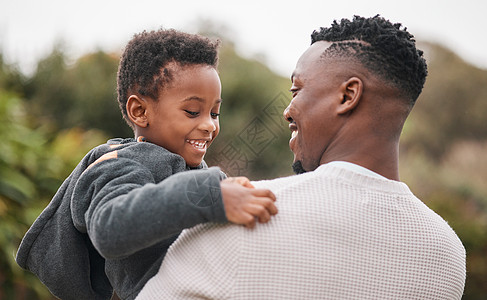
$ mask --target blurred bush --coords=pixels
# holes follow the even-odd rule
[[[119,55],[100,51],[88,54],[69,64],[61,47],[56,47],[51,54],[39,62],[37,71],[28,78],[12,66],[5,64],[0,53],[0,299],[50,299],[50,294],[33,275],[20,269],[15,263],[13,257],[24,233],[80,159],[89,149],[111,137],[127,137],[133,134],[121,118],[116,99],[116,73]],[[487,175],[487,162],[484,154],[487,149],[487,131],[482,117],[487,114],[487,72],[467,64],[450,51],[437,45],[424,44],[429,64],[429,74],[424,91],[405,126],[401,144],[400,170],[402,179],[418,197],[448,221],[461,238],[467,250],[467,280],[464,299],[483,299],[487,293],[487,192],[485,182]],[[219,69],[222,82],[221,132],[205,158],[210,165],[219,165],[230,175],[244,175],[254,179],[272,178],[291,174],[292,154],[288,148],[290,133],[281,113],[290,101],[290,80],[273,73],[260,59],[252,59],[240,57],[229,39],[223,38]]]
[[[50,294],[42,284],[32,274],[23,271],[15,264],[14,257],[22,236],[49,201],[65,178],[89,148],[106,140],[103,133],[92,130],[84,131],[76,128],[67,130],[55,135],[43,127],[34,127],[30,116],[26,112],[23,101],[14,94],[0,90],[0,215],[0,291],[0,299],[50,299]]]
[[[116,78],[118,63],[118,56],[105,53],[100,51],[86,55],[80,58],[72,65],[67,65],[65,55],[62,50],[62,46],[58,45],[49,56],[39,62],[36,73],[25,83],[25,98],[28,104],[29,112],[45,123],[50,123],[60,129],[77,127],[104,130],[109,136],[131,136],[132,132],[122,119],[118,106],[116,91]]]
[[[428,69],[429,74],[423,91],[418,100],[408,121],[408,126],[403,138],[403,146],[416,149],[424,153],[430,158],[439,162],[454,144],[467,140],[482,141],[487,140],[487,126],[484,118],[487,111],[487,71],[480,69],[465,62],[453,52],[438,45],[427,43],[421,45],[425,50],[427,55]]]

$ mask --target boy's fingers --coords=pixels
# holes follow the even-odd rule
[[[246,207],[246,211],[252,215],[258,218],[258,220],[260,223],[264,223],[269,221],[271,217],[270,213],[267,208],[261,205],[254,204],[250,204]]]
[[[274,202],[276,200],[273,200],[269,198],[259,197],[261,198],[255,198],[253,201],[254,204],[257,204],[261,206],[267,210],[270,215],[274,215],[278,213],[278,211],[277,207]]]
[[[236,182],[240,184],[245,187],[250,188],[254,188],[254,187],[250,182],[250,181],[247,177],[241,176],[239,177],[235,177]]]
[[[276,197],[273,192],[267,189],[255,189],[251,191],[254,196],[261,197],[265,197],[269,198],[273,201],[276,201]]]
[[[242,222],[243,225],[248,228],[254,228],[256,223],[256,220],[254,216],[250,214],[249,213],[246,217],[246,220]]]
[[[250,183],[252,182],[248,181],[242,186],[249,188],[256,188]]]
[[[247,177],[241,176],[237,177],[230,177],[224,180],[226,181],[238,184],[245,187],[250,188],[254,188],[254,187],[250,182],[250,181]]]

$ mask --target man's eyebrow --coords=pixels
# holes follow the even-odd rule
[[[290,78],[292,83],[294,83],[294,82],[298,77],[299,79],[300,73],[300,72],[296,70],[294,70],[293,73],[292,73]]]

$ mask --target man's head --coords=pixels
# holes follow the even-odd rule
[[[209,146],[220,130],[218,118],[221,100],[221,83],[216,69],[218,58],[218,43],[198,35],[189,34],[173,30],[159,30],[137,34],[127,45],[121,59],[118,74],[118,101],[124,118],[133,129],[137,137],[143,136],[147,140],[183,157],[189,166],[195,167],[200,164]]]
[[[328,28],[323,28],[312,33],[312,45],[300,58],[291,78],[293,99],[283,115],[290,123],[290,128],[293,132],[290,145],[295,155],[295,172],[312,171],[321,164],[334,160],[343,160],[355,162],[365,159],[359,148],[368,148],[377,152],[398,142],[403,123],[421,91],[427,74],[426,64],[421,51],[416,49],[413,36],[398,24],[393,24],[378,16],[371,18],[356,17],[351,21],[344,19]],[[383,154],[374,153],[379,156]]]
[[[314,31],[311,36],[313,44],[321,40],[333,43],[323,56],[333,57],[354,58],[358,60],[372,73],[378,76],[387,84],[395,86],[402,95],[409,100],[412,106],[421,92],[427,75],[427,67],[421,50],[416,49],[414,37],[406,29],[402,29],[399,23],[393,24],[381,17],[366,18],[355,16],[353,20],[342,19],[340,23],[335,22],[328,28],[320,28],[320,31]]]

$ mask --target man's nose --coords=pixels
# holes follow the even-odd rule
[[[292,122],[293,120],[289,113],[289,111],[291,104],[289,104],[284,111],[283,114],[284,119],[289,122]]]

